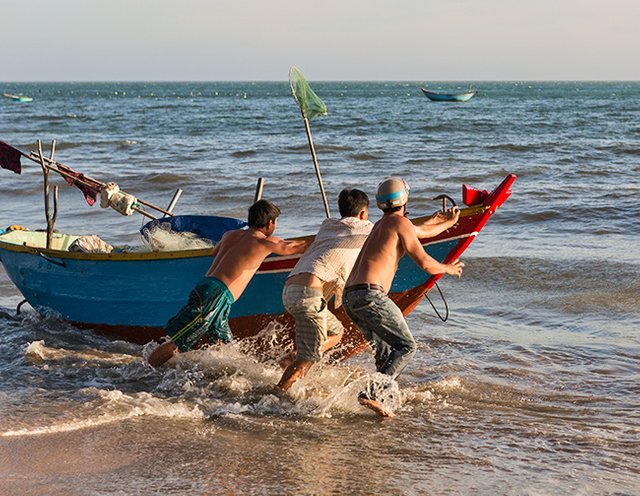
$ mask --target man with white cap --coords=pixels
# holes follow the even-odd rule
[[[377,205],[383,212],[383,217],[377,222],[362,249],[345,286],[343,304],[346,312],[370,343],[374,351],[377,371],[395,378],[401,373],[416,352],[416,343],[399,308],[388,295],[400,258],[406,253],[427,274],[446,274],[460,277],[464,264],[457,259],[449,264],[441,264],[426,253],[418,238],[433,237],[455,225],[459,217],[459,210],[455,207],[444,214],[436,215],[420,225],[414,225],[406,216],[409,188],[404,179],[393,177],[380,183],[376,196]],[[384,416],[393,416],[376,397],[374,391],[365,391],[358,396],[359,402]]]

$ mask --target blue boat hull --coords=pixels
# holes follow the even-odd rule
[[[40,313],[57,315],[68,321],[96,326],[147,327],[162,327],[186,301],[191,290],[207,271],[212,261],[209,250],[199,250],[169,258],[161,258],[161,254],[149,253],[149,257],[134,259],[124,256],[107,259],[94,255],[72,258],[47,250],[17,251],[8,250],[0,245],[0,258],[10,279],[33,307]],[[298,257],[269,257],[266,269],[256,274],[243,294],[232,307],[230,318],[284,313],[281,296],[285,280]],[[427,277],[407,256],[401,260],[398,274],[392,286],[392,292],[404,291],[424,283]],[[426,251],[433,257],[442,261],[458,241],[451,240],[428,246]],[[277,266],[270,269],[268,264]]]
[[[471,91],[460,93],[454,94],[438,93],[429,91],[423,88],[420,89],[426,97],[433,101],[444,102],[465,102],[471,99],[476,93],[475,91]]]

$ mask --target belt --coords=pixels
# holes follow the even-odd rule
[[[352,291],[360,290],[365,289],[377,290],[382,292],[386,292],[384,287],[380,285],[376,284],[366,283],[360,283],[362,284],[357,284],[349,286],[344,289],[344,293],[346,293]]]

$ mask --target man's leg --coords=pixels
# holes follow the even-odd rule
[[[323,298],[320,290],[310,288],[301,285],[293,284],[286,287],[283,296],[283,302],[287,310],[294,318],[296,327],[295,334],[297,354],[294,362],[287,367],[277,386],[286,391],[299,379],[304,377],[313,364],[321,359],[323,348],[327,340],[327,314],[326,303]]]
[[[344,300],[345,309],[350,317],[374,349],[377,370],[384,373],[383,371],[395,351],[392,346],[386,339],[388,332],[378,333],[379,329],[389,325],[389,315],[394,313],[387,308],[389,303],[399,310],[388,297],[387,295],[379,291],[362,289],[348,292]],[[373,387],[369,387],[357,396],[359,403],[369,408],[384,417],[394,417],[393,413],[384,407],[382,402],[376,399],[376,392]]]
[[[172,337],[172,340],[163,343],[153,350],[149,356],[147,361],[152,367],[157,367],[163,364],[167,361],[172,358],[176,351],[179,351],[179,347],[173,339],[176,335],[180,338],[174,338],[180,343],[182,343],[184,336],[189,329],[194,329],[194,327],[201,316],[201,311],[199,305],[194,303],[194,299],[199,299],[197,289],[197,285],[191,292],[187,302],[174,316],[170,318],[165,327],[165,331],[168,336]],[[184,352],[188,349],[181,344]],[[181,333],[184,334],[180,339]]]
[[[388,352],[385,360],[384,355],[380,354],[380,363],[377,363],[377,370],[381,373],[391,376],[395,379],[404,369],[416,353],[417,347],[414,339],[403,316],[401,311],[389,297],[385,296],[377,306],[377,310],[380,314],[382,318],[379,324],[374,331],[376,337],[384,342],[388,345]]]
[[[315,362],[302,359],[296,359],[292,364],[288,366],[284,372],[282,377],[277,385],[281,389],[284,391],[288,391],[295,382],[305,376],[308,371]]]
[[[173,341],[168,341],[160,345],[155,349],[151,353],[148,358],[148,362],[152,367],[157,367],[163,364],[167,361],[172,358],[178,348]]]
[[[387,361],[390,355],[392,350],[388,343],[383,340],[376,334],[372,332],[371,345],[374,351],[376,370],[379,371]]]
[[[322,347],[322,351],[323,353],[339,344],[341,342],[344,332],[344,328],[341,321],[327,308],[324,311],[326,315],[326,320],[327,338]]]

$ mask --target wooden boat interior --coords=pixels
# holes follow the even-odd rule
[[[46,248],[47,234],[45,231],[12,230],[0,235],[0,241],[15,245],[33,248]],[[58,233],[53,233],[52,244],[51,249],[63,251],[68,251],[70,245],[82,235],[73,235]]]

